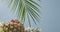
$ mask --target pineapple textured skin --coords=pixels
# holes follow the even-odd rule
[[[19,24],[17,20],[16,19],[17,23],[15,22],[9,21],[11,22],[6,22],[0,23],[0,32],[25,32],[25,30],[23,24],[19,22]]]

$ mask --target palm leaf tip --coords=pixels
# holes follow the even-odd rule
[[[40,10],[39,9],[40,5],[36,2],[34,1],[36,0],[32,1],[34,0],[10,0],[9,4],[8,2],[9,6],[11,6],[11,10],[12,8],[14,12],[17,11],[16,14],[17,12],[17,18],[18,18],[22,21],[24,22],[28,13],[30,16],[28,17],[32,17],[30,18],[34,20],[33,21],[35,24],[37,20],[38,22],[40,18],[39,12],[40,14]],[[37,0],[35,1],[39,1],[41,0]],[[38,5],[39,7],[37,7]],[[16,9],[17,9],[17,10],[16,11]],[[28,19],[28,18],[27,17],[27,19]]]

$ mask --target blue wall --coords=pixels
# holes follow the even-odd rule
[[[45,32],[60,32],[60,0],[41,0],[42,13],[42,18],[40,23],[40,27],[42,27],[42,31]]]

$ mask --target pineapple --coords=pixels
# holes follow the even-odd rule
[[[9,22],[5,22],[0,24],[1,25],[0,28],[1,29],[0,32],[25,32],[23,24],[21,23],[17,20],[12,20]]]
[[[41,32],[41,29],[37,28],[29,27],[25,29],[25,32]]]

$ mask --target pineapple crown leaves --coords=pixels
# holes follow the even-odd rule
[[[21,22],[22,20],[24,24],[26,17],[26,15],[29,23],[30,25],[30,21],[31,22],[29,17],[31,17],[31,18],[36,25],[37,21],[38,23],[40,19],[40,15],[38,14],[42,13],[40,11],[40,5],[37,3],[40,3],[40,0],[7,0],[8,4],[8,8],[9,6],[11,8],[11,12],[12,10],[15,14],[15,11],[17,15],[17,19],[21,20]],[[39,2],[36,2],[37,1]],[[28,14],[28,15],[27,16],[27,14]]]

